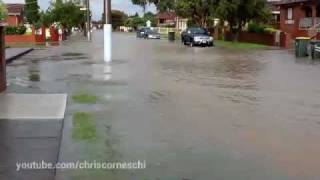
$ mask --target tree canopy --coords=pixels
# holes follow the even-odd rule
[[[36,0],[25,0],[25,14],[27,21],[31,24],[36,24],[39,20],[40,16],[39,14],[39,10],[38,1]]]
[[[266,5],[266,0],[220,0],[219,5],[216,10],[216,16],[222,20],[228,21],[230,29],[234,32],[236,32],[241,31],[245,24],[251,21],[262,22],[264,22],[268,20],[270,11]]]
[[[7,11],[5,6],[3,2],[1,1],[3,0],[0,0],[0,22],[3,21],[7,14]]]
[[[218,4],[218,0],[195,0],[191,1],[187,0],[177,0],[175,4],[175,10],[178,15],[182,17],[187,18],[193,22],[198,26],[207,27],[208,21],[210,17],[214,16],[214,10]]]
[[[147,5],[149,4],[153,4],[157,7],[158,11],[162,12],[172,10],[174,9],[174,4],[175,4],[174,0],[131,0],[133,4],[138,5],[142,7],[144,12],[145,12],[146,8]]]
[[[155,16],[152,12],[149,12],[145,13],[143,17],[141,17],[137,14],[133,16],[128,17],[125,21],[124,25],[127,26],[132,27],[136,29],[141,26],[146,26],[146,23],[149,19],[151,22],[151,26],[156,26],[156,21]]]
[[[68,29],[70,29],[73,27],[83,26],[84,22],[84,12],[80,10],[80,7],[73,2],[72,1],[62,2],[62,0],[57,0],[53,3],[52,3],[48,10],[44,12],[44,11],[40,13],[40,21],[42,25],[47,26],[48,26],[55,22],[59,23],[59,24]]]
[[[126,21],[127,16],[124,12],[117,10],[112,10],[111,16],[112,18],[112,26],[114,29],[120,26],[124,25],[125,19]]]

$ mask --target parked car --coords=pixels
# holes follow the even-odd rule
[[[150,28],[146,27],[141,27],[143,28],[139,28],[137,31],[137,36],[138,38],[153,39],[160,39],[160,34]]]
[[[145,38],[148,39],[160,39],[160,34],[154,30],[148,29],[147,29],[145,33]]]
[[[185,45],[196,46],[194,45],[209,46],[214,46],[214,40],[212,36],[210,36],[210,34],[206,29],[199,27],[191,27],[182,32],[181,36],[181,40]]]
[[[146,33],[148,30],[152,30],[150,28],[146,27],[140,27],[142,28],[138,28],[137,33],[137,38],[145,38],[146,37]]]

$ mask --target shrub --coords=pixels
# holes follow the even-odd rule
[[[268,27],[264,29],[264,32],[267,33],[273,33],[279,30],[269,27]]]
[[[5,34],[10,35],[22,35],[26,33],[27,28],[24,26],[9,26],[5,28]]]
[[[255,23],[250,23],[248,26],[248,32],[257,33],[264,33],[264,31],[265,27],[259,24]]]

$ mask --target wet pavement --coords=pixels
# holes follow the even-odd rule
[[[136,39],[135,35],[115,33],[113,37],[114,53],[114,60],[112,64],[104,64],[102,60],[103,54],[102,32],[96,31],[93,37],[93,43],[89,43],[75,35],[61,46],[37,49],[9,65],[7,69],[9,86],[7,92],[24,93],[68,93],[69,99],[63,132],[59,161],[63,162],[87,160],[92,161],[125,161],[146,160],[147,168],[143,170],[58,170],[56,180],[114,179],[147,180],[210,180],[214,179],[241,180],[255,179],[264,180],[320,180],[320,146],[318,142],[320,135],[320,86],[319,82],[320,72],[320,62],[307,59],[295,59],[292,52],[284,50],[270,50],[248,51],[217,48],[192,48],[183,46],[179,42],[171,43],[165,40],[148,40]],[[76,130],[73,115],[78,112],[90,113],[94,120],[93,138],[75,138],[73,135]],[[98,102],[93,104],[80,104],[69,98],[81,91],[97,96]]]
[[[5,51],[6,55],[5,53],[6,57],[5,58],[7,62],[10,62],[15,59],[27,53],[28,53],[34,49],[32,48],[7,48],[5,49],[6,53]]]

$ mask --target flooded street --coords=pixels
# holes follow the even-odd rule
[[[113,64],[103,64],[103,35],[101,31],[95,31],[92,44],[74,37],[62,45],[37,49],[7,66],[9,87],[7,92],[28,93],[68,93],[69,97],[59,158],[62,163],[83,160],[110,161],[115,162],[145,160],[148,168],[141,170],[57,170],[57,180],[112,180],[252,180],[320,180],[320,145],[318,141],[320,137],[320,63],[305,59],[296,59],[291,51],[283,50],[267,50],[251,51],[224,49],[219,47],[209,48],[190,48],[179,43],[171,43],[166,40],[150,40],[136,39],[134,34],[113,33]],[[75,138],[73,115],[78,112],[85,112],[93,114],[94,130],[94,138],[87,139]],[[84,92],[97,96],[96,104],[80,104],[73,102],[72,95]]]

